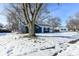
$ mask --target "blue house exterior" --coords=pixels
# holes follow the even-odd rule
[[[35,26],[35,29],[36,33],[49,33],[53,32],[52,26],[51,28],[49,25],[41,24],[39,24]]]
[[[53,32],[53,28],[49,25],[45,24],[39,24],[37,25],[41,27],[41,33],[52,33]]]
[[[35,26],[35,32],[37,33],[41,33],[42,32],[42,28],[40,26],[36,25]]]
[[[53,30],[52,26],[45,24],[35,24],[35,33],[52,33],[56,31],[59,32],[63,32],[68,31],[66,27],[63,26],[57,27],[54,29]],[[23,33],[27,32],[25,33],[28,33],[28,28],[24,22],[20,22],[19,25],[19,32]]]
[[[49,25],[41,24],[35,24],[35,33],[48,33],[53,32],[52,29],[50,29]],[[26,33],[24,32],[28,33],[28,26],[27,28],[26,24],[23,23],[25,22],[19,22],[19,32],[22,33]],[[50,32],[50,30],[51,30],[51,31]]]

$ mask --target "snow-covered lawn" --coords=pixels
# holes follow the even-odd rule
[[[54,56],[69,55],[79,55],[79,45],[78,47],[79,43],[78,42],[74,44],[67,43],[73,40],[75,40],[79,38],[79,33],[75,32],[65,32],[63,33],[44,33],[36,34],[38,37],[35,39],[26,37],[22,37],[29,34],[23,34],[9,33],[0,33],[0,56],[28,56],[26,55],[31,56]],[[34,42],[35,41],[37,42]]]
[[[69,44],[68,43],[69,47],[66,47],[68,48],[64,51],[58,54],[58,56],[79,56],[79,42],[74,43],[76,44]]]

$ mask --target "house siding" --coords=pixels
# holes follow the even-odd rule
[[[44,33],[49,33],[50,32],[50,28],[44,28]]]
[[[35,28],[35,33],[42,33],[42,28],[41,27],[36,25]]]

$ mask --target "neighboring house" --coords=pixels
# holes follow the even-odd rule
[[[65,26],[60,26],[60,32],[67,32],[68,30],[69,29]]]
[[[59,26],[61,27],[57,27],[53,30],[56,31],[60,32],[64,32],[68,31],[68,28],[65,26]]]

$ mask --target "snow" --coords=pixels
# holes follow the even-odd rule
[[[79,43],[79,42],[78,42],[74,44],[67,43],[73,40],[75,40],[79,38],[79,34],[76,32],[63,32],[61,33],[44,33],[36,34],[38,37],[34,39],[35,38],[22,37],[27,35],[29,34],[23,34],[9,33],[0,33],[0,56],[25,56],[23,55],[28,56],[56,56],[54,55],[61,56],[66,55],[66,56],[70,55],[68,56],[73,55],[79,55],[78,51],[79,49],[79,45],[78,47]]]
[[[78,34],[77,32],[60,32],[56,33],[41,33],[35,35],[42,36],[70,36]]]

